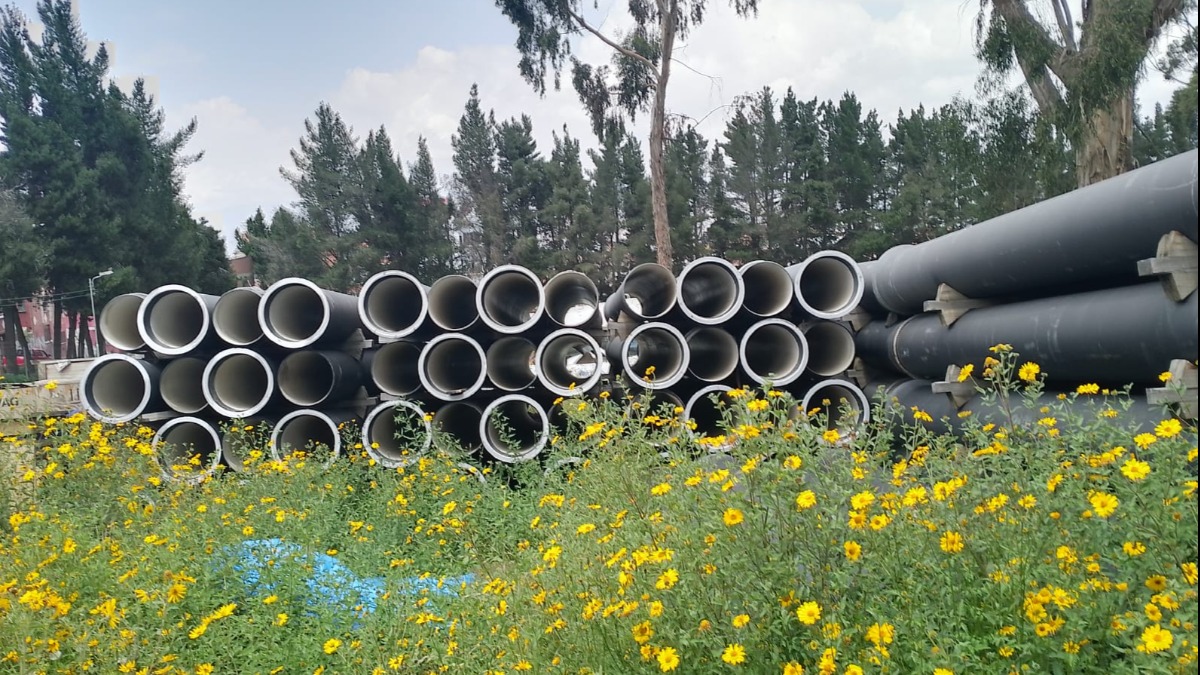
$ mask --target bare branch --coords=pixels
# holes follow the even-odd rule
[[[1071,83],[1078,70],[1079,53],[1069,51],[1065,46],[1054,40],[1038,20],[1030,11],[1024,0],[994,0],[993,6],[1011,27],[1019,27],[1041,43],[1040,52],[1053,54],[1046,66],[1032,63],[1018,50],[1017,59],[1039,105],[1044,110],[1063,101],[1061,94],[1048,77],[1047,68],[1065,83]]]
[[[579,25],[582,28],[595,36],[611,48],[627,57],[642,63],[653,73],[657,73],[657,66],[654,62],[642,55],[621,45],[602,33],[597,29],[593,27],[581,16],[577,14],[568,7],[566,11]]]
[[[1067,49],[1072,52],[1078,52],[1078,45],[1075,39],[1073,26],[1071,22],[1070,10],[1068,4],[1068,0],[1051,0],[1057,23]]]

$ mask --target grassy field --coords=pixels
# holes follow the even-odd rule
[[[1004,351],[988,367],[990,393],[1042,411],[1032,428],[974,423],[964,438],[933,436],[921,411],[892,411],[850,438],[824,425],[827,410],[796,416],[792,400],[776,392],[739,390],[725,399],[729,432],[720,440],[694,444],[672,410],[646,410],[637,400],[561,400],[573,426],[553,443],[551,460],[582,457],[582,462],[486,468],[484,481],[461,467],[462,458],[445,446],[401,469],[383,470],[356,447],[327,469],[321,457],[298,455],[276,462],[262,451],[263,429],[237,427],[250,458],[247,472],[219,474],[194,485],[168,479],[152,457],[147,428],[99,425],[83,417],[38,420],[0,440],[0,452],[31,448],[13,463],[0,537],[0,673],[729,673],[1195,673],[1197,657],[1197,512],[1195,428],[1165,415],[1153,434],[1134,434],[1123,417],[1120,397],[1079,391],[1104,402],[1095,418],[1072,418],[1061,401],[1038,399],[1038,376]]]

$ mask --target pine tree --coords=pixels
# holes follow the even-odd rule
[[[414,231],[419,233],[425,252],[421,257],[418,268],[420,278],[432,281],[441,276],[456,272],[459,268],[455,250],[454,236],[450,228],[454,210],[453,205],[441,192],[426,139],[422,137],[418,138],[417,160],[410,166],[409,183],[414,197]]]
[[[463,232],[463,246],[472,250],[466,254],[469,270],[479,274],[506,261],[504,215],[502,211],[496,167],[495,124],[491,116],[483,113],[477,86],[473,84],[457,132],[451,139],[461,210],[459,218],[462,222],[459,227]]]

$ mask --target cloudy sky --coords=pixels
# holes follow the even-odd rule
[[[267,212],[296,198],[278,173],[303,131],[303,123],[321,101],[329,101],[362,138],[369,129],[385,126],[406,163],[412,160],[419,135],[427,137],[437,170],[446,175],[452,170],[450,141],[472,82],[478,82],[483,103],[501,118],[530,113],[538,142],[548,149],[552,133],[565,125],[586,144],[592,142],[587,120],[572,90],[550,92],[541,100],[517,73],[516,31],[490,0],[171,0],[77,0],[82,25],[89,39],[111,43],[115,78],[126,82],[143,75],[155,87],[171,126],[196,117],[200,127],[190,149],[206,152],[203,161],[188,170],[186,188],[195,212],[229,236],[260,205]],[[801,98],[836,98],[850,90],[887,122],[901,109],[946,104],[956,95],[972,96],[978,67],[972,52],[976,0],[761,0],[757,18],[739,19],[725,8],[726,0],[710,0],[709,19],[680,46],[668,94],[668,112],[705,120],[699,130],[711,139],[720,135],[727,107],[736,97],[768,85],[781,93],[792,86]],[[610,31],[623,25],[623,0],[601,0],[588,17]],[[1172,86],[1152,72],[1139,93],[1144,107],[1168,99]],[[608,59],[609,51],[596,39],[581,42],[576,52],[593,63]],[[15,4],[32,16],[36,0],[18,0]]]

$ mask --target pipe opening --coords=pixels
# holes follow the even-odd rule
[[[546,388],[559,395],[566,396],[581,394],[590,390],[596,385],[601,375],[601,362],[600,349],[596,341],[585,333],[570,328],[549,336],[539,347],[537,357],[540,379]]]
[[[622,362],[627,375],[641,386],[651,389],[670,387],[683,378],[689,363],[689,354],[685,339],[677,329],[667,324],[653,323],[640,325],[632,332],[622,348]]]
[[[862,299],[863,289],[861,271],[851,258],[835,251],[815,254],[803,264],[796,277],[794,287],[797,299],[803,308],[816,317],[829,319],[838,318],[853,310]]]
[[[722,427],[726,410],[725,395],[732,388],[722,385],[710,385],[698,391],[688,400],[684,413],[685,420],[690,420],[695,423],[695,428],[690,430],[690,434],[695,438],[714,437],[724,435],[725,431]]]
[[[590,322],[599,310],[599,295],[595,283],[585,275],[576,271],[564,271],[551,278],[544,287],[547,314],[558,324],[567,327],[578,327]]]
[[[690,354],[688,371],[695,377],[706,382],[717,382],[730,377],[736,369],[738,361],[738,343],[731,333],[723,329],[714,327],[700,327],[689,331],[686,338]]]
[[[207,308],[199,297],[193,292],[177,289],[172,289],[150,294],[140,308],[145,342],[153,350],[169,354],[177,354],[194,348],[203,338],[208,328],[209,317]]]
[[[480,315],[492,328],[504,332],[515,332],[527,328],[539,318],[544,310],[544,294],[542,285],[533,273],[522,268],[502,267],[494,270],[482,280],[478,291]]]
[[[186,415],[199,413],[209,406],[204,396],[203,384],[206,361],[196,358],[185,357],[172,360],[163,367],[160,378],[160,393],[164,402],[171,409]]]
[[[494,401],[485,409],[481,423],[481,435],[485,451],[495,460],[506,463],[520,462],[536,457],[547,443],[549,434],[549,422],[545,411],[530,398],[518,395],[511,395]]]
[[[323,463],[330,464],[341,454],[341,438],[336,424],[329,417],[314,411],[300,410],[289,414],[280,420],[273,433],[272,446],[279,460],[298,452],[303,452],[307,456],[328,456]]]
[[[456,400],[472,396],[482,385],[486,375],[485,356],[479,344],[473,340],[462,336],[446,334],[428,342],[421,354],[419,375],[425,387],[434,395],[445,400]]]
[[[422,385],[418,372],[421,349],[417,344],[409,342],[393,342],[384,344],[375,352],[371,365],[371,376],[376,386],[385,393],[397,396],[405,396],[414,394],[420,390]]]
[[[416,404],[406,401],[389,401],[376,406],[369,414],[363,425],[363,444],[369,455],[386,468],[394,468],[408,464],[430,448],[432,429],[430,423],[425,420],[424,412]]]
[[[302,284],[291,284],[272,288],[270,293],[262,299],[263,305],[260,309],[260,317],[265,318],[265,328],[275,337],[287,343],[309,343],[322,334],[329,319],[329,311],[323,295],[318,289]]]
[[[262,295],[260,291],[247,287],[233,288],[223,294],[217,302],[213,311],[213,322],[215,331],[225,342],[235,346],[248,346],[255,343],[263,337],[262,327],[258,320],[258,306]]]
[[[332,395],[337,384],[337,375],[330,360],[318,351],[303,351],[290,354],[281,362],[278,375],[280,393],[290,402],[299,406],[314,406],[324,402]]]
[[[259,355],[245,350],[220,354],[209,362],[203,384],[206,398],[214,410],[225,417],[240,417],[256,413],[270,401],[275,386],[274,377],[269,364]]]
[[[684,313],[694,320],[701,321],[719,322],[729,318],[739,310],[744,296],[744,288],[741,278],[732,264],[717,258],[704,258],[692,262],[681,272],[678,282],[678,302]]]
[[[832,321],[819,321],[804,327],[804,332],[807,343],[809,357],[807,365],[808,370],[819,377],[830,377],[844,372],[850,368],[856,353],[854,337],[850,330],[843,325]]]
[[[433,322],[443,329],[452,331],[465,329],[473,324],[478,318],[478,310],[476,304],[477,285],[467,277],[459,275],[449,275],[439,278],[428,290],[429,314]]]
[[[827,380],[818,383],[809,389],[800,403],[800,411],[808,414],[816,408],[820,409],[819,413],[825,420],[825,428],[836,429],[841,432],[848,432],[859,425],[868,422],[870,418],[870,403],[865,394],[861,389],[850,382],[841,380]]]
[[[807,343],[805,337],[794,325],[779,319],[767,319],[750,327],[743,336],[740,350],[743,365],[748,375],[756,382],[762,384],[769,381],[772,385],[781,386],[796,380],[806,368],[808,357]]]
[[[195,418],[179,418],[167,421],[154,437],[152,445],[154,456],[165,476],[171,479],[193,481],[201,480],[215,469],[220,457],[220,441],[216,432],[209,424]]]
[[[105,342],[122,351],[136,351],[146,347],[145,342],[138,329],[138,314],[145,294],[122,294],[110,300],[101,311],[99,319],[99,329],[104,338]]]
[[[424,287],[409,275],[401,272],[390,271],[382,273],[367,282],[367,286],[360,295],[363,310],[361,319],[371,332],[384,337],[403,337],[417,328],[426,316],[427,306]]]
[[[466,453],[472,453],[479,449],[482,443],[480,432],[482,417],[482,412],[476,405],[463,402],[450,402],[441,406],[434,415],[431,421],[431,425],[435,432],[446,435]]]
[[[269,444],[271,422],[263,419],[242,420],[243,424],[237,427],[230,425],[221,436],[220,443],[221,460],[234,472],[241,472],[245,470],[245,464],[249,457],[251,452]]]
[[[671,310],[677,302],[676,280],[668,269],[656,263],[644,263],[637,266],[627,274],[618,292],[623,295],[623,300],[630,313],[643,319],[653,319],[661,317]]]
[[[84,403],[93,417],[111,422],[129,421],[144,412],[151,397],[153,384],[150,375],[132,358],[111,356],[95,363],[85,376],[83,389]]]
[[[783,266],[771,261],[758,260],[746,264],[739,269],[744,286],[744,307],[753,314],[763,317],[770,317],[781,313],[791,305],[795,293],[791,276]]]
[[[486,351],[486,368],[488,377],[496,387],[508,391],[517,391],[531,386],[536,380],[535,356],[537,347],[532,341],[522,337],[510,336],[498,339]]]

